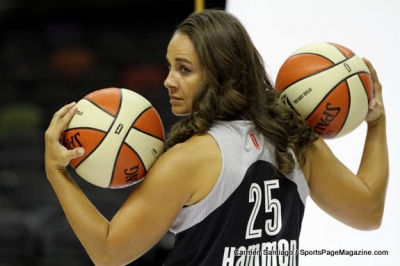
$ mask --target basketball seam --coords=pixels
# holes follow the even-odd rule
[[[360,73],[364,73],[362,72],[358,72],[351,75],[347,76],[345,76],[347,77],[341,80],[333,86],[332,87],[324,96],[314,108],[305,119],[306,121],[314,112],[321,104],[332,92],[338,85],[344,81],[347,85],[347,87],[349,87],[348,84],[347,79],[355,75],[359,76],[357,75]],[[346,116],[346,121],[347,119],[347,114]]]
[[[145,109],[139,114],[138,114],[136,118],[133,122],[131,128],[133,128],[138,131],[142,133],[157,139],[163,142],[165,141],[163,139],[158,137],[158,136],[152,134],[144,131],[139,128],[135,127],[134,125],[136,121],[140,118],[142,114],[146,112],[148,110],[154,107],[152,106],[150,106]]]
[[[331,137],[333,137],[339,134],[342,130],[347,121],[350,111],[352,98],[351,95],[350,90],[349,92],[350,88],[350,87],[348,83],[347,78],[346,81],[345,81],[347,85],[348,91],[347,89],[348,97],[349,100],[348,101],[349,110],[346,112],[344,121],[343,122],[341,125],[340,129],[336,132],[334,136]],[[353,74],[352,76],[354,76]]]
[[[105,137],[103,137],[102,139],[91,152],[86,155],[85,158],[80,161],[75,167],[75,169],[78,169],[79,166],[90,157],[90,155],[94,153],[103,141],[104,141]],[[66,132],[71,130],[84,129],[89,129],[91,130],[100,132],[105,133],[105,136],[106,136],[110,129],[107,131],[103,131],[96,128],[88,127],[77,127],[72,129],[66,130]]]
[[[341,50],[336,46],[335,47],[334,43],[327,42],[327,43],[337,50],[339,52],[348,59],[353,57],[354,55],[355,57],[355,53],[354,53],[349,57],[347,58],[345,53],[341,52],[343,51]]]
[[[70,128],[65,130],[65,132],[66,132],[79,129],[88,129],[96,131],[105,133],[109,131],[110,130],[104,131],[98,128],[90,127],[73,127],[75,128]]]
[[[312,52],[299,52],[301,53],[297,53],[291,57],[299,55],[316,55],[323,58],[328,60],[329,61],[334,65],[336,64],[332,61],[332,60],[325,56],[321,54]]]
[[[105,136],[107,136],[110,132],[113,127],[118,116],[120,112],[122,103],[122,94],[121,89],[119,89],[120,93],[119,92],[120,99],[119,104],[116,115],[114,116],[110,113],[102,108],[98,105],[90,100],[85,98],[84,99],[90,102],[96,106],[100,109],[107,113],[113,117],[112,123],[110,125],[108,129],[105,133],[106,133]],[[86,159],[90,157],[89,155],[94,153],[101,145],[105,139],[106,137],[104,137],[97,145],[88,156],[85,157],[75,168],[77,169]]]
[[[97,108],[113,117],[116,117],[117,115],[115,116],[111,113],[96,103],[89,99],[85,98],[82,99],[85,100],[96,106]],[[119,107],[120,109],[121,104],[120,102]]]
[[[286,86],[287,87],[280,92],[282,93],[293,85],[305,79],[316,75],[322,72],[326,71],[339,65],[355,56],[355,54],[352,55],[352,56],[340,61],[337,63],[333,65],[323,69],[317,72],[315,72],[310,75],[305,76]],[[301,54],[313,54],[318,55],[320,54],[312,53],[306,52],[308,53],[298,53]],[[327,58],[326,59],[330,61],[332,62],[330,63],[335,63],[333,62]],[[359,73],[363,73],[361,72],[356,72]],[[324,58],[326,57],[322,56],[320,57],[324,57]]]
[[[131,150],[135,153],[136,157],[140,160],[140,162],[143,167],[144,171],[144,176],[147,172],[147,170],[145,165],[140,155],[140,153],[139,155],[133,147],[132,147],[126,142],[125,141],[128,135],[129,135],[129,130],[123,139],[122,144],[121,146],[120,144],[117,154],[117,158],[124,144]],[[114,162],[111,176],[113,177],[116,169],[117,160],[114,160]],[[112,185],[113,178],[110,178],[110,181],[108,185],[109,188],[114,188],[110,186]],[[136,182],[132,182],[126,185],[133,185],[138,182],[142,180],[141,179]],[[123,186],[125,187],[127,186]]]
[[[112,114],[108,111],[99,105],[95,102],[94,102],[88,98],[84,98],[82,99],[86,100],[94,105],[99,109],[105,112],[113,117],[114,117],[114,115]],[[120,88],[118,88],[119,92],[120,102],[119,100],[118,112],[115,116],[116,117],[117,117],[122,104],[122,89]]]
[[[368,94],[367,89],[361,77],[358,75],[359,78],[362,85],[363,85],[364,91],[367,97],[368,100]],[[372,75],[368,72],[366,71],[361,71],[356,74],[366,74],[370,76]]]
[[[125,135],[120,145],[117,153],[117,157],[120,152],[123,145],[126,144],[137,156],[144,167],[145,174],[147,171],[141,157],[139,155],[132,147],[125,142],[126,139],[129,134],[130,130],[128,130]],[[119,88],[120,94],[120,99],[119,104],[118,111],[114,120],[110,128],[111,129],[115,122],[120,112],[123,100],[123,95],[122,90],[123,89]],[[115,172],[115,168],[116,166],[117,160],[115,160],[113,166],[111,177],[113,177]],[[108,187],[111,188],[110,186],[113,180],[113,178],[110,178],[110,183],[109,181]],[[141,113],[135,118],[135,119],[132,123],[133,125],[136,120],[137,120]]]

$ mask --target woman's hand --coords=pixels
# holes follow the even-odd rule
[[[55,113],[52,119],[48,128],[45,133],[45,164],[46,170],[52,169],[61,170],[65,169],[71,160],[84,154],[84,149],[81,147],[69,150],[60,143],[63,133],[66,128],[77,110],[76,102],[74,102],[64,106]]]
[[[382,86],[378,78],[377,73],[370,61],[365,58],[363,58],[363,60],[369,69],[370,71],[373,83],[374,94],[369,104],[369,110],[366,117],[366,121],[369,125],[373,125],[380,121],[385,119],[385,112],[383,103],[382,92]]]

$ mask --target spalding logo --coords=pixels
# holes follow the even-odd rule
[[[125,169],[124,172],[127,184],[136,182],[138,179],[138,174],[139,166],[137,165],[135,166],[134,166],[129,169]]]

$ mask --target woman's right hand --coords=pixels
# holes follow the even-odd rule
[[[51,170],[65,170],[67,166],[71,160],[84,154],[84,149],[80,147],[73,149],[69,150],[61,144],[60,140],[62,139],[63,132],[67,127],[72,118],[77,111],[77,107],[75,102],[73,102],[64,106],[55,113],[45,133],[45,165],[46,171]]]

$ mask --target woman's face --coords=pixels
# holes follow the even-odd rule
[[[169,72],[164,84],[168,91],[170,98],[172,112],[176,115],[187,115],[191,113],[192,109],[192,103],[194,96],[199,88],[204,79],[203,67],[200,63],[198,55],[191,41],[187,35],[177,33],[172,38],[168,46],[166,58],[169,65]]]

